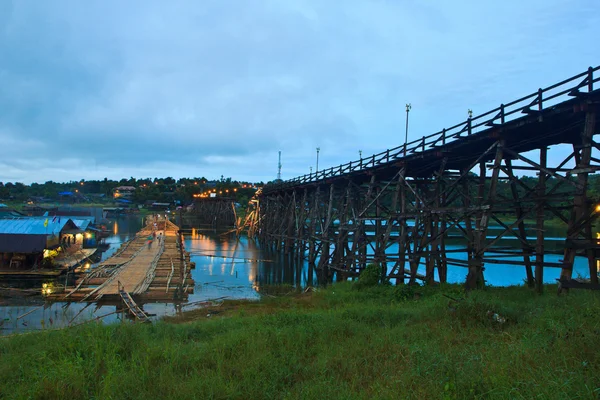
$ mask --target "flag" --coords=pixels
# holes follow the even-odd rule
[[[52,222],[54,223],[56,221],[57,217],[57,216],[56,214],[53,218]]]
[[[44,227],[47,227],[48,225],[48,223],[49,221],[47,217],[46,220],[44,222]]]

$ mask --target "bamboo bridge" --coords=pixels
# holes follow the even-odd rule
[[[542,291],[544,268],[560,268],[562,288],[575,286],[571,278],[575,256],[585,256],[589,265],[590,287],[598,288],[597,263],[600,258],[600,243],[592,234],[593,224],[600,210],[596,199],[589,198],[588,176],[600,170],[599,143],[594,140],[598,132],[598,109],[600,100],[599,67],[590,67],[587,71],[508,103],[446,129],[372,156],[263,187],[251,204],[253,208],[246,219],[250,235],[257,237],[262,243],[297,257],[306,258],[321,280],[327,282],[335,274],[342,278],[356,275],[369,263],[380,264],[382,276],[402,282],[416,282],[419,266],[426,271],[422,279],[432,284],[436,270],[440,281],[445,283],[448,265],[465,267],[466,288],[472,289],[484,285],[484,269],[500,263],[522,266],[528,285]],[[566,229],[561,261],[549,262],[545,257],[545,222],[548,217],[558,220]],[[500,194],[497,189],[500,181],[510,186],[510,195]],[[524,182],[517,174],[537,175],[534,184]],[[511,237],[519,246],[500,246],[501,240]],[[501,229],[491,230],[490,223]]]
[[[132,314],[142,319],[144,314],[135,303],[158,302],[183,302],[194,289],[194,282],[191,277],[191,271],[195,266],[190,260],[190,255],[183,249],[183,237],[178,227],[170,221],[161,217],[148,217],[144,228],[131,240],[123,244],[115,254],[102,262],[95,268],[76,281],[74,287],[67,287],[64,293],[51,295],[52,300],[61,301],[105,302],[109,303],[122,302]],[[153,240],[153,231],[157,238]]]

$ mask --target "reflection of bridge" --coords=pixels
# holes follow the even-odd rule
[[[400,280],[416,280],[418,266],[425,266],[425,280],[432,282],[436,268],[441,282],[446,281],[447,265],[467,267],[467,288],[475,288],[482,284],[484,265],[498,263],[524,266],[528,284],[542,290],[544,267],[560,268],[562,281],[570,281],[576,253],[588,258],[592,284],[597,282],[595,259],[600,255],[600,247],[592,237],[592,224],[597,209],[587,198],[588,174],[600,170],[600,159],[593,157],[600,146],[592,139],[597,133],[600,67],[596,67],[566,80],[499,107],[462,123],[399,147],[356,161],[264,187],[259,199],[259,239],[286,252],[308,257],[308,262],[316,267],[321,279],[330,279],[334,272],[343,277],[354,274],[371,262],[382,264],[382,275]],[[544,259],[544,227],[548,215],[560,221],[568,228],[562,262],[549,262]],[[558,147],[552,148],[552,159],[561,158],[557,164],[548,165],[548,146],[569,144],[568,155]],[[500,246],[501,239],[511,236],[519,242],[519,249]],[[533,185],[515,177],[516,172],[538,175]],[[460,246],[449,246],[450,236],[461,236]],[[509,195],[498,192],[498,184],[510,186]],[[490,223],[501,226],[499,231],[488,230]],[[526,225],[528,218],[533,220],[532,226]]]

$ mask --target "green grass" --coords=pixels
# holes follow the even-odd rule
[[[445,297],[462,298],[464,294],[458,286],[409,290],[403,287],[382,286],[357,290],[349,283],[342,283],[310,295],[288,296],[248,304],[238,303],[220,316],[206,317],[206,310],[197,312],[205,320],[179,324],[162,322],[151,325],[86,325],[68,330],[39,333],[0,339],[0,398],[193,399],[227,398],[346,399],[446,399],[479,398],[502,399],[597,398],[600,391],[600,320],[600,294],[580,290],[558,297],[550,286],[545,295],[539,296],[524,288],[489,288],[457,302]],[[503,325],[493,320],[494,312],[507,320]]]

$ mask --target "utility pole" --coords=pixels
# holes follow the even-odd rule
[[[406,106],[406,125],[405,136],[404,153],[404,157],[406,157],[407,153],[408,134],[409,114],[409,113],[411,109],[412,108],[411,103],[407,103]]]
[[[314,172],[318,173],[319,169],[318,170],[319,158],[320,147],[317,147],[316,150],[317,154],[316,165],[316,171]]]

